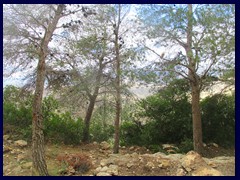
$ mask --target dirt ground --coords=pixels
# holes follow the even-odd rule
[[[171,165],[166,165],[166,168],[160,167],[162,168],[157,167],[157,160],[147,148],[141,147],[133,146],[135,147],[121,147],[118,155],[112,153],[112,148],[103,150],[98,143],[93,143],[89,144],[84,144],[77,146],[58,145],[46,144],[46,160],[49,172],[50,175],[55,176],[63,175],[88,176],[92,176],[96,175],[96,169],[103,166],[104,160],[108,161],[115,157],[118,167],[118,171],[117,175],[122,176],[170,176],[175,175],[177,170],[179,167],[179,161],[171,161]],[[16,148],[12,147],[10,151],[4,153],[3,158],[3,172],[5,176],[31,176],[31,166],[26,166],[29,164],[31,165],[31,149],[29,145],[27,147],[21,148]],[[71,174],[67,173],[63,174],[62,169],[67,167],[63,167],[63,164],[58,161],[57,156],[65,154],[75,154],[77,153],[83,154],[89,157],[92,164],[90,168],[87,172],[81,173],[75,171]],[[218,147],[205,148],[205,149],[206,158],[212,158],[222,156],[227,160],[229,156],[230,158],[235,156],[235,149],[226,149]],[[216,161],[214,168],[222,172],[223,175],[235,176],[235,161],[230,161],[224,161],[224,163]],[[181,155],[177,154],[176,157]]]

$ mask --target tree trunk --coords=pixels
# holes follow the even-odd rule
[[[44,138],[43,129],[43,123],[42,106],[42,102],[44,87],[45,76],[46,70],[45,60],[48,54],[48,45],[50,41],[57,24],[59,20],[62,16],[61,13],[63,12],[64,6],[65,5],[58,5],[56,12],[55,10],[56,13],[51,23],[50,22],[41,43],[41,47],[39,51],[39,60],[37,70],[37,74],[35,91],[33,105],[33,109],[32,130],[32,158],[33,160],[32,175],[36,175],[47,176],[49,175],[47,169],[47,167],[45,159]]]
[[[90,101],[87,111],[84,121],[85,125],[84,123],[83,136],[82,142],[83,141],[85,143],[89,143],[90,138],[89,136],[90,122],[94,108],[96,99],[97,96],[95,96],[91,98]]]
[[[191,91],[192,97],[192,111],[193,129],[193,134],[194,150],[200,154],[202,154],[203,153],[202,132],[201,112],[200,107],[200,92],[198,83],[197,85],[192,84],[192,93]]]
[[[192,111],[193,131],[193,139],[194,149],[197,153],[202,154],[203,147],[202,142],[202,124],[201,120],[200,101],[200,83],[198,75],[196,73],[196,61],[193,57],[192,46],[193,27],[193,23],[192,4],[188,5],[189,10],[188,13],[188,20],[187,39],[187,44],[185,48],[189,64],[189,70],[188,75],[190,82],[191,89],[192,103]]]
[[[118,23],[116,27],[114,29],[115,39],[114,43],[115,43],[116,63],[116,100],[116,111],[115,124],[115,129],[114,142],[113,153],[119,153],[119,142],[120,136],[119,138],[120,131],[120,127],[121,105],[121,89],[120,84],[121,80],[120,75],[121,77],[120,54],[119,45],[118,41],[119,37],[119,26],[121,21],[120,20],[120,13],[121,9],[120,8],[120,4],[119,6]]]
[[[42,176],[48,176],[47,165],[46,166],[45,155],[44,142],[43,125],[42,104],[42,99],[44,87],[45,71],[45,60],[44,56],[42,56],[38,64],[37,73],[36,87],[34,96],[33,109],[32,131],[32,152],[33,162],[32,175],[36,175],[38,174]]]

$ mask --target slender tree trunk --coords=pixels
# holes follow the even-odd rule
[[[121,80],[121,65],[120,58],[119,41],[118,43],[119,37],[119,27],[121,22],[120,19],[121,7],[119,4],[118,13],[118,19],[117,24],[114,28],[115,42],[114,40],[115,45],[116,61],[116,85],[115,83],[116,89],[116,111],[115,124],[115,129],[114,142],[113,153],[119,153],[119,149],[120,129],[121,109],[121,88],[120,84]]]
[[[192,4],[188,5],[189,10],[188,13],[188,20],[187,39],[187,44],[185,48],[189,64],[189,69],[188,76],[190,80],[191,91],[192,101],[192,111],[193,131],[193,138],[194,150],[200,154],[202,154],[203,147],[202,142],[202,124],[201,120],[200,101],[200,83],[198,75],[196,73],[196,60],[194,60],[193,56],[192,47],[193,25]]]
[[[87,111],[84,121],[85,125],[83,131],[83,137],[82,142],[87,143],[89,143],[90,137],[89,128],[90,130],[90,123],[91,119],[95,104],[97,97],[99,93],[100,86],[103,70],[103,65],[102,63],[104,58],[104,54],[99,60],[99,67],[96,78],[96,84],[93,95],[90,94],[90,90],[88,88],[87,92],[88,91],[87,93],[90,100],[90,102]]]
[[[120,127],[121,111],[121,100],[120,83],[120,63],[118,59],[117,61],[117,69],[116,86],[116,109],[115,126],[115,131],[114,142],[113,153],[118,153],[119,151],[119,142],[120,136],[119,138],[120,131]]]
[[[94,108],[96,99],[97,96],[96,96],[92,98],[91,97],[90,101],[87,111],[84,121],[85,125],[84,126],[83,133],[83,137],[82,141],[85,143],[89,143],[90,137],[89,137],[90,135],[89,131],[90,127],[90,122]]]
[[[44,37],[41,43],[41,47],[39,50],[39,60],[37,70],[37,74],[35,91],[33,105],[33,109],[32,130],[32,158],[33,160],[32,175],[35,175],[48,176],[47,166],[45,158],[44,140],[43,127],[42,103],[43,94],[46,69],[45,61],[46,57],[48,54],[48,45],[58,22],[59,20],[62,16],[61,14],[63,10],[64,6],[65,5],[58,5],[55,16],[52,21],[53,22],[49,23],[48,28],[45,33]]]

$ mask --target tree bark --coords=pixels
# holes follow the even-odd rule
[[[89,131],[90,127],[90,123],[91,119],[95,104],[97,97],[99,93],[100,85],[102,77],[103,71],[103,65],[102,63],[104,58],[104,54],[99,60],[99,67],[96,78],[96,85],[92,96],[89,91],[87,92],[90,102],[87,111],[84,121],[85,125],[84,126],[83,133],[83,137],[82,142],[87,143],[89,143],[90,139],[90,135]]]
[[[48,54],[48,45],[58,22],[62,15],[61,14],[63,10],[64,6],[65,5],[58,5],[55,16],[52,21],[53,22],[48,25],[48,28],[45,33],[45,35],[41,43],[41,47],[39,50],[39,60],[37,70],[37,74],[35,91],[33,103],[33,109],[32,130],[32,156],[33,160],[32,175],[35,175],[48,176],[47,166],[45,158],[44,138],[43,129],[43,123],[42,106],[42,102],[44,87],[46,68],[45,61],[46,57]]]
[[[119,138],[120,132],[120,128],[121,110],[121,91],[120,87],[121,77],[121,68],[119,44],[118,40],[119,38],[119,27],[121,22],[120,17],[121,11],[121,7],[119,4],[118,15],[118,19],[117,24],[114,29],[115,39],[114,44],[115,44],[116,62],[116,100],[116,112],[115,121],[114,126],[115,124],[115,129],[114,142],[113,153],[119,153],[119,142],[120,136]]]
[[[200,91],[199,86],[197,83],[196,85],[192,84],[191,86],[192,90],[191,95],[192,93],[192,109],[193,127],[193,134],[194,150],[200,154],[204,153],[203,152],[202,132],[202,123],[201,119],[200,102]]]
[[[37,75],[36,86],[33,105],[33,110],[32,131],[32,152],[33,162],[32,175],[36,175],[38,174],[42,176],[46,176],[49,175],[47,169],[47,167],[45,159],[44,138],[43,129],[43,125],[42,104],[42,99],[44,87],[45,71],[45,59],[43,55],[39,61],[37,71]]]
[[[83,136],[82,142],[83,141],[85,143],[89,143],[90,137],[89,128],[90,130],[90,122],[94,108],[96,99],[97,96],[95,96],[91,98],[90,101],[87,111],[84,121],[85,125],[84,123]]]
[[[192,48],[193,24],[192,5],[188,5],[189,10],[188,13],[188,20],[187,39],[187,44],[185,48],[189,64],[189,67],[188,76],[190,80],[191,91],[192,101],[192,111],[193,131],[193,139],[194,149],[197,153],[202,154],[203,147],[202,138],[202,124],[201,120],[200,101],[200,81],[198,76],[196,73],[196,60],[194,60],[193,55]]]

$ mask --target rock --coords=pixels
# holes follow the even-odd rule
[[[109,144],[105,141],[104,141],[100,143],[100,146],[102,150],[109,150],[110,148],[110,144]]]
[[[94,140],[93,145],[97,145],[99,144],[95,141]]]
[[[99,172],[104,172],[108,171],[109,168],[106,166],[105,166],[101,168]]]
[[[18,154],[17,158],[17,162],[19,162],[25,159],[26,159],[26,155],[24,154]]]
[[[12,140],[8,140],[6,141],[10,144],[14,142]]]
[[[105,172],[100,172],[95,175],[97,176],[111,176],[109,173]]]
[[[178,147],[175,146],[171,144],[162,144],[162,148],[167,151],[168,150],[172,149],[179,150]]]
[[[131,154],[130,153],[130,157],[137,158],[138,156],[139,155],[135,152]]]
[[[32,162],[28,162],[23,164],[20,166],[24,169],[31,169],[32,165]]]
[[[21,147],[26,147],[27,146],[27,142],[23,140],[18,140],[14,142],[15,145]]]
[[[176,151],[172,149],[168,149],[167,151],[166,149],[167,153],[173,154],[178,153]]]
[[[167,155],[161,152],[156,152],[158,153],[154,153],[153,156],[160,157],[161,158],[166,156]]]
[[[185,176],[187,173],[184,169],[180,168],[178,170],[177,168],[176,176]]]
[[[6,141],[9,139],[10,135],[3,135],[3,140]]]
[[[131,162],[129,163],[127,163],[127,168],[130,168],[135,164]]]
[[[209,146],[212,146],[218,148],[220,146],[218,144],[214,143],[209,143]]]
[[[182,163],[181,163],[184,168],[188,171],[190,171],[197,168],[197,167],[201,166],[205,166],[207,165],[206,163],[199,154],[193,151],[191,151],[187,153],[185,157],[182,158]]]
[[[207,147],[206,143],[203,143],[203,147]]]
[[[67,169],[68,174],[71,175],[75,174],[76,172],[73,166],[69,166]]]
[[[107,158],[109,159],[105,159],[101,160],[100,164],[102,167],[105,166],[112,164],[114,164],[114,160],[111,158]]]
[[[154,169],[155,167],[153,163],[152,162],[148,162],[145,166],[145,168],[150,169]]]
[[[193,172],[192,171],[192,176],[223,176],[223,174],[219,171],[212,168],[206,167],[203,167],[199,168]]]
[[[116,165],[110,165],[107,171],[107,173],[111,174],[112,175],[117,176],[118,174],[118,166]]]
[[[170,154],[165,157],[168,158],[172,160],[180,160],[185,156],[182,154],[176,153],[178,154]]]
[[[132,146],[128,149],[131,151],[132,151],[136,148],[133,146]]]
[[[6,153],[12,151],[12,148],[8,146],[4,145],[3,146],[3,153]]]
[[[171,165],[171,164],[170,160],[166,159],[162,159],[164,160],[161,160],[161,162],[159,166],[160,168],[165,169],[170,167]]]

